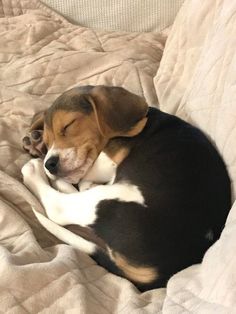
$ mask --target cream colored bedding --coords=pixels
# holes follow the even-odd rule
[[[43,211],[39,203],[21,182],[20,168],[30,157],[22,150],[20,140],[24,135],[33,114],[46,107],[62,92],[77,84],[99,84],[120,85],[146,98],[150,105],[157,105],[157,96],[162,110],[178,115],[200,127],[210,136],[224,157],[231,175],[234,195],[236,178],[235,166],[236,162],[235,128],[236,122],[235,110],[236,94],[236,35],[236,2],[230,0],[186,1],[179,13],[168,39],[158,73],[165,37],[157,33],[143,33],[99,32],[71,24],[35,0],[2,0],[0,7],[0,167],[0,312],[5,313],[128,313],[228,313],[236,313],[236,206],[233,206],[220,240],[208,250],[201,265],[195,265],[177,274],[169,280],[167,289],[157,289],[141,294],[126,280],[108,273],[87,256],[76,249],[77,237],[44,218],[48,228],[74,246],[63,244],[40,226],[31,209],[31,204],[38,212]]]
[[[157,101],[153,80],[159,65],[165,40],[163,36],[157,33],[145,33],[98,32],[82,27],[72,25],[37,1],[27,0],[18,1],[12,0],[0,1],[0,155],[0,313],[86,313],[90,314],[117,313],[157,313],[161,305],[165,290],[148,292],[141,295],[132,284],[125,280],[108,273],[87,256],[71,246],[63,244],[43,229],[33,214],[30,204],[40,211],[40,206],[33,196],[22,184],[20,169],[30,157],[21,147],[21,141],[30,123],[33,114],[49,106],[55,98],[67,89],[75,85],[102,84],[123,86],[137,94],[145,96],[149,103],[155,105]],[[76,247],[77,237],[68,231],[47,221],[53,232],[63,236]]]
[[[139,31],[161,31],[171,25],[184,0],[146,0],[142,1],[124,0],[90,0],[86,1],[82,0],[43,0],[41,1],[67,18],[68,20],[83,26],[106,30]]]
[[[185,2],[176,19],[166,45],[160,68],[155,79],[155,86],[161,109],[179,116],[203,129],[214,142],[224,158],[232,180],[233,203],[235,199],[236,185],[236,2],[229,0],[210,0],[206,1],[190,0]],[[205,256],[202,264],[193,266],[179,273],[170,280],[167,289],[167,296],[164,303],[163,313],[174,313],[227,314],[236,313],[236,202],[231,210],[226,226],[219,241],[210,248]]]

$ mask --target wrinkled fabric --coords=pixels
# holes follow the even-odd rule
[[[42,227],[34,215],[31,206],[43,214],[43,210],[35,197],[23,186],[20,168],[31,158],[22,148],[21,141],[29,126],[33,115],[51,105],[54,99],[66,90],[76,85],[101,84],[122,86],[137,94],[144,96],[151,105],[157,105],[157,100],[153,80],[159,66],[165,41],[165,35],[153,33],[96,32],[88,28],[72,25],[38,1],[30,0],[1,0],[0,5],[0,209],[0,312],[5,313],[103,313],[155,313],[160,312],[164,295],[164,289],[144,293],[140,294],[130,282],[111,274],[95,264],[93,260],[77,249],[77,236],[44,218],[56,235],[62,234],[71,245],[64,244]]]
[[[155,79],[155,86],[161,109],[178,116],[201,128],[212,140],[225,160],[232,182],[233,202],[235,198],[236,186],[236,56],[236,2],[229,0],[210,0],[206,1],[190,0],[185,2],[176,19],[167,42],[159,70]],[[233,205],[227,223],[219,241],[214,244],[205,255],[202,264],[193,266],[179,273],[170,279],[167,289],[167,296],[164,303],[163,313],[221,313],[236,313],[236,205]]]
[[[179,13],[168,38],[159,70],[158,69],[165,40],[162,34],[146,33],[96,32],[90,29],[73,25],[35,0],[18,0],[0,1],[0,103],[0,267],[0,308],[3,313],[117,313],[235,313],[236,287],[235,249],[236,237],[236,206],[232,207],[225,227],[220,238],[205,254],[202,264],[192,266],[171,277],[166,289],[157,289],[141,294],[126,280],[110,274],[77,248],[75,235],[45,218],[48,228],[61,235],[70,245],[62,243],[40,225],[32,211],[31,206],[43,214],[43,210],[35,197],[23,186],[20,169],[30,156],[22,150],[20,141],[27,129],[33,114],[49,106],[58,95],[77,84],[101,84],[122,86],[146,98],[149,104],[155,106],[158,98],[161,109],[179,116],[204,130],[216,146],[224,158],[232,180],[233,202],[235,197],[235,162],[236,158],[234,105],[236,94],[236,61],[235,57],[236,45],[236,4],[230,0],[210,0],[201,3],[197,0],[186,1]]]

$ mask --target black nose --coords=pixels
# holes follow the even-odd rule
[[[51,157],[46,161],[45,166],[50,173],[52,174],[56,174],[58,169],[59,157],[57,156],[53,156]]]

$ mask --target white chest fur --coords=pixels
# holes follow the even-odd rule
[[[79,187],[80,191],[86,190],[95,184],[113,184],[116,174],[117,164],[112,160],[103,152],[101,152],[91,168],[85,176],[79,183]]]

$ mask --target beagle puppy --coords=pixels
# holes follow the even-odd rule
[[[92,86],[75,87],[61,95],[44,114],[38,115],[31,128],[31,137],[24,138],[24,146],[30,153],[45,159],[32,159],[22,169],[24,183],[40,200],[49,218],[58,224],[63,226],[74,224],[90,228],[104,243],[100,246],[81,237],[81,249],[95,259],[97,263],[114,273],[130,280],[142,291],[165,286],[170,276],[190,265],[200,262],[205,252],[219,237],[231,205],[231,190],[230,181],[224,162],[215,148],[201,131],[177,117],[148,106],[144,99],[120,87]],[[76,190],[72,184],[80,183],[80,192]],[[48,178],[53,182],[51,187]]]

